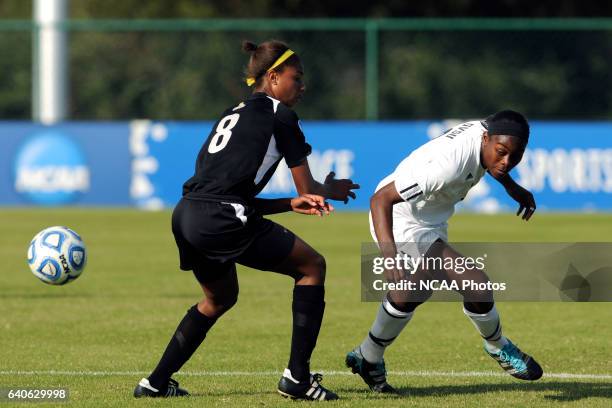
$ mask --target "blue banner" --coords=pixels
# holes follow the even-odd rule
[[[49,127],[27,123],[0,123],[3,147],[0,151],[0,163],[3,175],[0,179],[0,205],[132,205],[147,209],[171,208],[180,199],[182,183],[193,174],[195,159],[212,126],[213,122],[156,122],[140,120],[127,123],[69,123]],[[579,211],[612,210],[612,122],[547,122],[533,121],[529,146],[522,161],[513,172],[514,179],[534,193],[540,210]],[[377,183],[387,175],[415,148],[461,121],[443,121],[377,122],[306,122],[302,125],[308,141],[313,147],[309,162],[314,177],[321,181],[332,170],[338,178],[351,178],[362,186],[357,198],[346,205],[337,202],[337,209],[366,210]],[[460,205],[460,209],[490,213],[515,210],[516,206],[494,179],[486,175]],[[260,196],[268,198],[292,196],[296,193],[289,169],[282,163]]]
[[[129,125],[125,123],[72,123],[50,126],[19,122],[5,122],[0,124],[0,137],[2,144],[0,151],[1,176],[0,181],[0,204],[13,206],[28,205],[54,206],[61,205],[104,205],[123,206],[131,204],[129,195],[131,158],[128,147]]]

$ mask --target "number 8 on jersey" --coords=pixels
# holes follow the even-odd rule
[[[239,119],[240,114],[236,113],[223,117],[225,118],[221,119],[216,128],[216,132],[211,140],[208,148],[208,152],[212,154],[216,153],[220,151],[225,148],[228,143],[230,139],[232,134],[232,130],[236,125]]]

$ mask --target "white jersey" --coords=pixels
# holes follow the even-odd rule
[[[393,181],[397,192],[405,201],[394,205],[393,210],[394,236],[403,236],[402,231],[418,226],[422,227],[445,228],[447,220],[453,215],[455,204],[464,199],[470,189],[479,182],[486,170],[481,164],[480,156],[482,135],[486,129],[480,121],[471,121],[455,126],[447,132],[416,149],[400,163],[394,172],[381,181],[377,187],[376,191]]]

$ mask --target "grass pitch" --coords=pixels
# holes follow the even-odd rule
[[[274,389],[289,355],[292,283],[285,276],[239,268],[241,291],[238,305],[216,324],[199,350],[176,377],[194,396],[174,401],[133,400],[131,393],[138,380],[153,368],[182,315],[202,294],[191,274],[179,271],[168,212],[150,213],[129,210],[59,209],[4,209],[0,211],[0,259],[0,388],[69,388],[69,405],[98,407],[157,406],[291,406],[292,402],[280,398]],[[291,214],[273,217],[306,240],[326,257],[328,266],[325,318],[311,368],[326,373],[323,384],[340,394],[341,400],[328,405],[352,407],[439,406],[608,406],[612,405],[611,303],[498,303],[506,335],[540,361],[546,373],[557,374],[529,384],[509,377],[482,350],[481,340],[457,303],[430,303],[420,306],[412,322],[386,354],[389,381],[403,391],[401,396],[371,395],[358,377],[349,374],[343,363],[345,353],[359,343],[368,330],[378,305],[360,302],[360,243],[370,241],[366,213],[337,213],[322,219]],[[451,220],[450,241],[610,241],[612,215],[537,215],[527,224],[510,215],[488,216],[459,214]],[[89,264],[80,279],[64,287],[50,287],[36,280],[25,263],[27,245],[36,232],[51,225],[67,225],[81,234],[89,248]]]

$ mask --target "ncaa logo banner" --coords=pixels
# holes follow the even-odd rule
[[[135,206],[146,209],[172,208],[180,198],[183,182],[193,174],[195,158],[213,126],[213,122],[167,122],[133,121],[129,123],[68,123],[50,127],[22,122],[0,122],[3,145],[1,150],[0,205],[72,205]],[[550,122],[532,121],[530,142],[522,161],[512,173],[515,180],[533,192],[540,210],[567,211],[612,211],[612,122]],[[314,147],[309,162],[313,176],[321,182],[331,170],[340,178],[351,178],[361,185],[357,198],[346,205],[340,203],[336,209],[368,210],[370,197],[379,181],[392,172],[404,157],[419,146],[465,120],[381,122],[302,122],[307,141]],[[462,210],[491,213],[516,210],[515,204],[496,181],[486,175],[469,193],[458,207]],[[296,196],[290,170],[282,163],[260,196],[266,198]]]
[[[47,206],[70,205],[114,205],[125,206],[130,205],[129,186],[131,163],[128,147],[128,125],[117,123],[73,123],[51,126],[19,122],[0,123],[0,132],[3,142],[3,147],[0,151],[0,164],[4,176],[0,178],[0,205],[36,205]]]
[[[57,130],[44,130],[35,133],[24,141],[16,155],[15,166],[14,188],[16,192],[28,198],[33,203],[45,205],[66,204],[78,201],[79,195],[85,194],[90,191],[90,170],[85,156],[80,146],[69,137]]]

